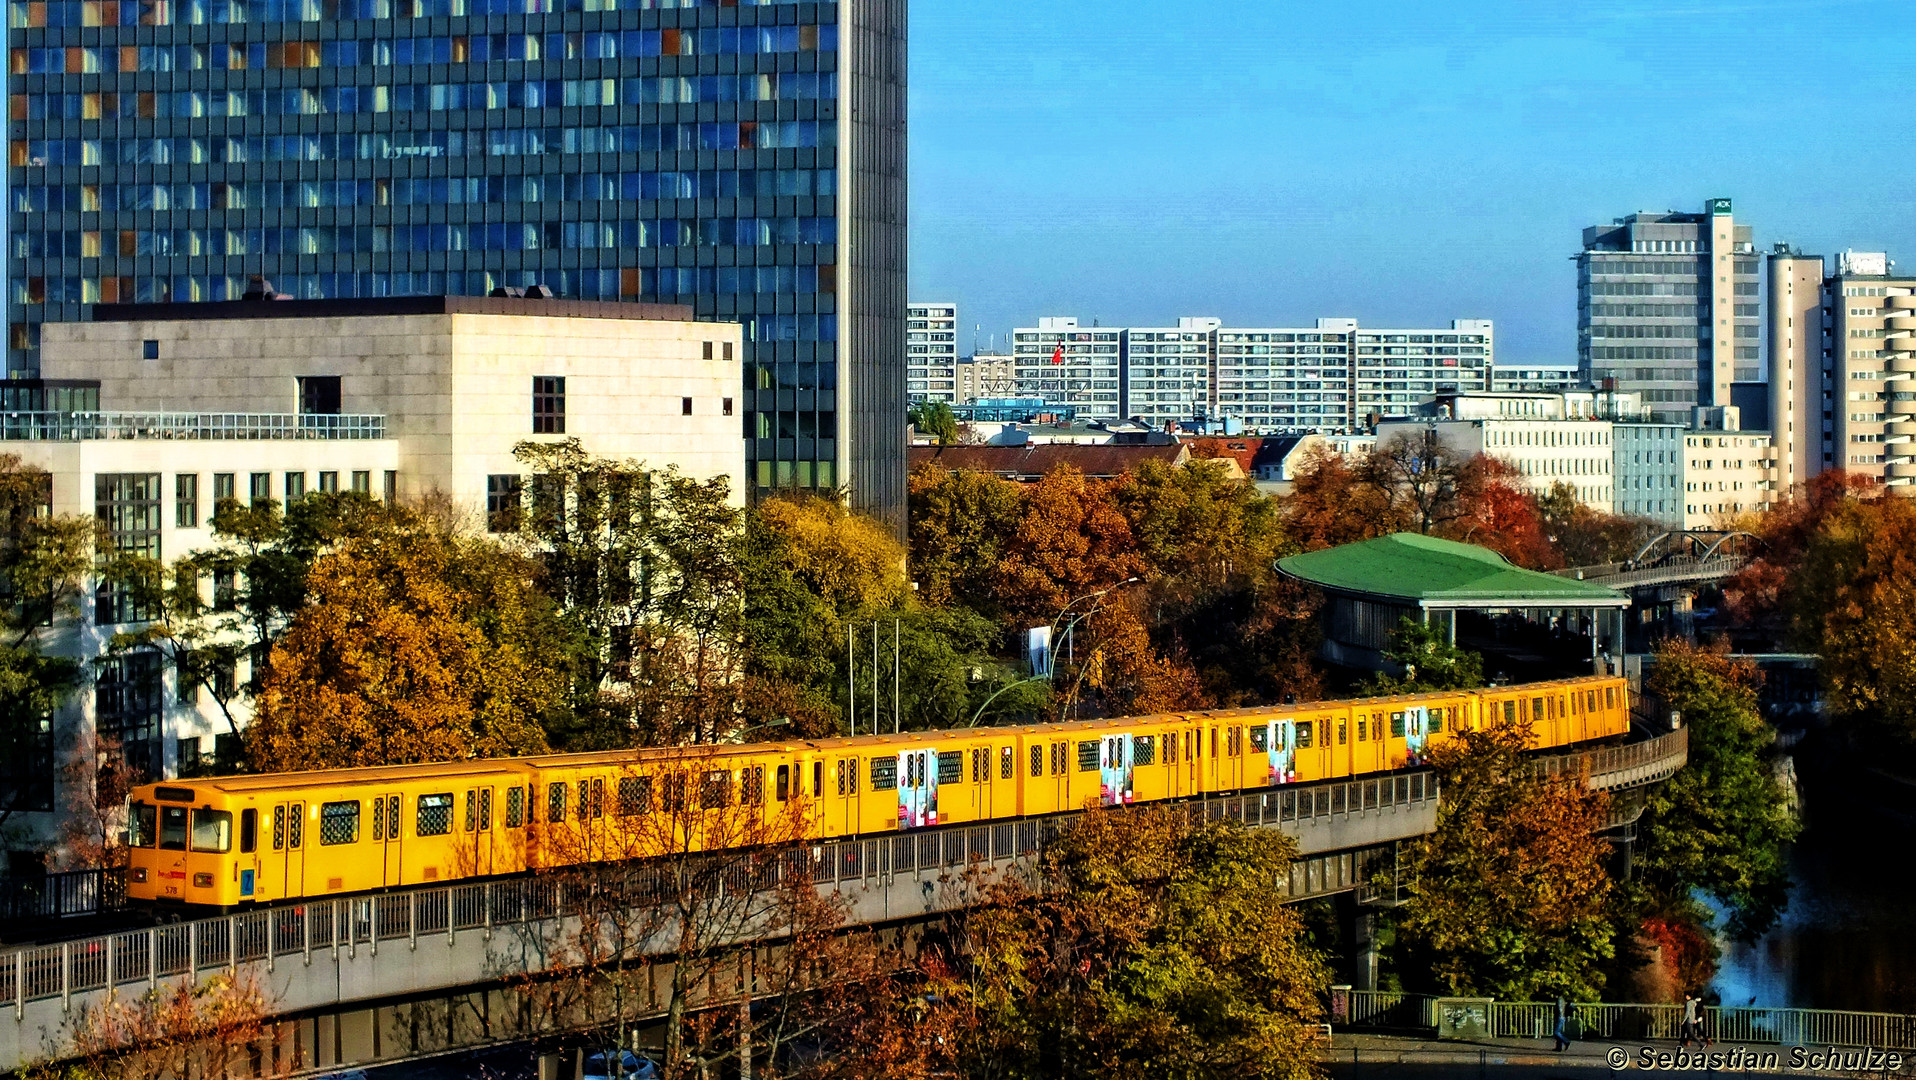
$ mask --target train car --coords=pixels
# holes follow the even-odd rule
[[[1422,765],[1433,748],[1463,731],[1501,724],[1529,724],[1535,749],[1619,736],[1629,730],[1627,686],[1620,678],[1585,678],[1484,689],[1007,727],[562,755],[205,779],[141,785],[130,794],[128,896],[136,900],[224,908],[702,850],[864,835],[1044,815],[1103,805],[1165,801],[1393,771]]]

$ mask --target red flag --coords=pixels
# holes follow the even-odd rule
[[[1054,348],[1054,353],[1051,359],[1051,363],[1056,364],[1063,364],[1063,358],[1062,341]]]

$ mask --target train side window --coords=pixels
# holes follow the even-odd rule
[[[272,827],[272,849],[276,851],[282,850],[285,846],[286,808],[283,804],[274,807]]]
[[[1031,777],[1039,777],[1043,775],[1043,748],[1038,745],[1031,745],[1029,749],[1029,773]]]
[[[1140,766],[1151,765],[1155,763],[1156,737],[1151,735],[1140,735],[1134,737],[1132,741],[1132,752],[1133,764]],[[1253,729],[1255,738],[1263,729]]]
[[[595,777],[581,783],[581,799],[580,814],[582,818],[600,819],[604,817],[605,792],[603,777]]]
[[[325,846],[358,842],[360,803],[355,800],[338,802],[322,803],[320,815],[320,843]]]
[[[1210,728],[1210,756],[1214,759],[1219,756],[1219,736],[1217,727]]]
[[[1504,723],[1509,724],[1515,724],[1517,716],[1517,703],[1513,700],[1506,700],[1503,703]]]
[[[628,817],[651,812],[651,777],[628,776],[620,778],[618,786],[618,816]],[[781,791],[781,799],[785,798]]]
[[[1431,733],[1440,733],[1444,730],[1445,714],[1446,710],[1442,708],[1430,709],[1428,729]]]
[[[1078,771],[1097,771],[1099,767],[1100,751],[1100,743],[1096,740],[1083,740],[1077,744]]]
[[[230,812],[201,808],[192,811],[191,847],[192,851],[224,853],[232,849],[232,816]]]
[[[1383,714],[1373,714],[1371,721],[1371,733],[1373,741],[1380,741],[1384,738],[1383,729]]]
[[[1003,746],[1000,752],[1000,764],[999,779],[1004,780],[1013,779],[1015,771],[1014,750],[1009,746]]]
[[[1545,699],[1541,697],[1533,698],[1532,705],[1531,717],[1534,721],[1541,722],[1546,719],[1545,710]]]
[[[1313,747],[1313,734],[1314,724],[1309,721],[1296,723],[1295,727],[1297,748],[1306,749]]]
[[[791,768],[789,765],[780,765],[776,772],[776,799],[781,802],[788,801],[790,794]]]
[[[253,853],[257,847],[258,813],[256,809],[248,808],[241,811],[239,845],[241,853]]]
[[[700,808],[707,810],[724,808],[731,804],[731,774],[729,770],[707,770],[702,777],[700,796]],[[856,790],[854,777],[853,790]]]
[[[982,783],[990,780],[990,747],[973,748],[971,755],[972,761],[972,779],[974,783]]]
[[[420,795],[417,801],[415,834],[420,837],[445,835],[450,832],[453,798],[451,792]],[[376,813],[376,827],[380,816]]]
[[[870,788],[874,791],[885,791],[896,790],[898,786],[898,759],[896,755],[872,757],[869,762]]]
[[[288,840],[287,845],[289,850],[301,848],[303,843],[304,804],[295,802],[289,805],[288,814]]]
[[[837,790],[837,795],[842,796],[848,795],[847,778],[848,762],[842,759],[836,763],[835,771]]]
[[[752,766],[740,769],[740,805],[761,805],[764,801],[764,766]]]
[[[1596,694],[1595,690],[1589,690],[1586,694],[1586,713],[1596,711]]]
[[[1337,745],[1342,746],[1347,744],[1347,720],[1341,716],[1337,721],[1336,731],[1337,735]]]
[[[1178,733],[1172,732],[1167,734],[1164,740],[1165,746],[1165,762],[1168,766],[1177,764],[1180,741]]]
[[[567,802],[567,784],[563,782],[556,782],[548,785],[548,810],[547,821],[554,823],[564,822],[566,816]]]
[[[1356,741],[1361,742],[1367,741],[1369,723],[1368,718],[1361,714],[1356,715]]]
[[[822,761],[814,761],[813,766],[812,784],[813,790],[813,798],[822,797],[822,786],[823,766]]]
[[[962,753],[958,751],[942,751],[937,754],[937,777],[939,785],[961,783],[964,779],[964,765]]]
[[[156,808],[149,804],[135,803],[129,816],[130,826],[130,844],[135,847],[154,848],[157,841],[157,815]]]
[[[468,789],[465,794],[465,811],[463,827],[463,831],[470,833],[476,831],[477,821],[477,802],[475,789]]]
[[[1615,687],[1605,687],[1604,693],[1606,709],[1615,709]]]
[[[516,785],[507,789],[507,797],[505,827],[510,828],[519,828],[524,824],[525,808],[525,789]]]
[[[479,789],[479,813],[478,830],[483,831],[489,831],[491,827],[493,788],[487,787]]]

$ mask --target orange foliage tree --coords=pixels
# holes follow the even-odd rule
[[[1387,492],[1368,481],[1352,461],[1324,446],[1310,451],[1296,474],[1291,492],[1282,498],[1279,506],[1285,532],[1291,544],[1300,550],[1315,550],[1374,538],[1404,529],[1410,525],[1400,506],[1394,504]]]
[[[1795,639],[1821,656],[1820,670],[1830,708],[1892,735],[1906,747],[1916,748],[1916,503],[1893,495],[1870,499],[1847,499],[1831,507],[1810,537],[1792,586]]]
[[[274,771],[407,763],[539,752],[546,748],[541,720],[564,699],[564,678],[536,597],[524,583],[532,574],[515,557],[485,543],[418,529],[349,540],[315,562],[306,580],[312,602],[300,610],[274,647],[246,747],[253,768]]]
[[[1885,491],[1873,478],[1832,470],[1817,475],[1757,519],[1755,531],[1762,541],[1752,560],[1722,586],[1726,607],[1739,627],[1765,632],[1779,645],[1791,637],[1792,584],[1812,539],[1834,512],[1855,502],[1882,497]]]

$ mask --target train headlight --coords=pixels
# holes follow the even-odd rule
[[[195,873],[193,877],[193,886],[201,888],[209,888],[213,886],[213,875],[210,873]]]
[[[148,872],[146,867],[132,867],[130,873],[130,880],[134,883],[145,883],[148,879]]]

